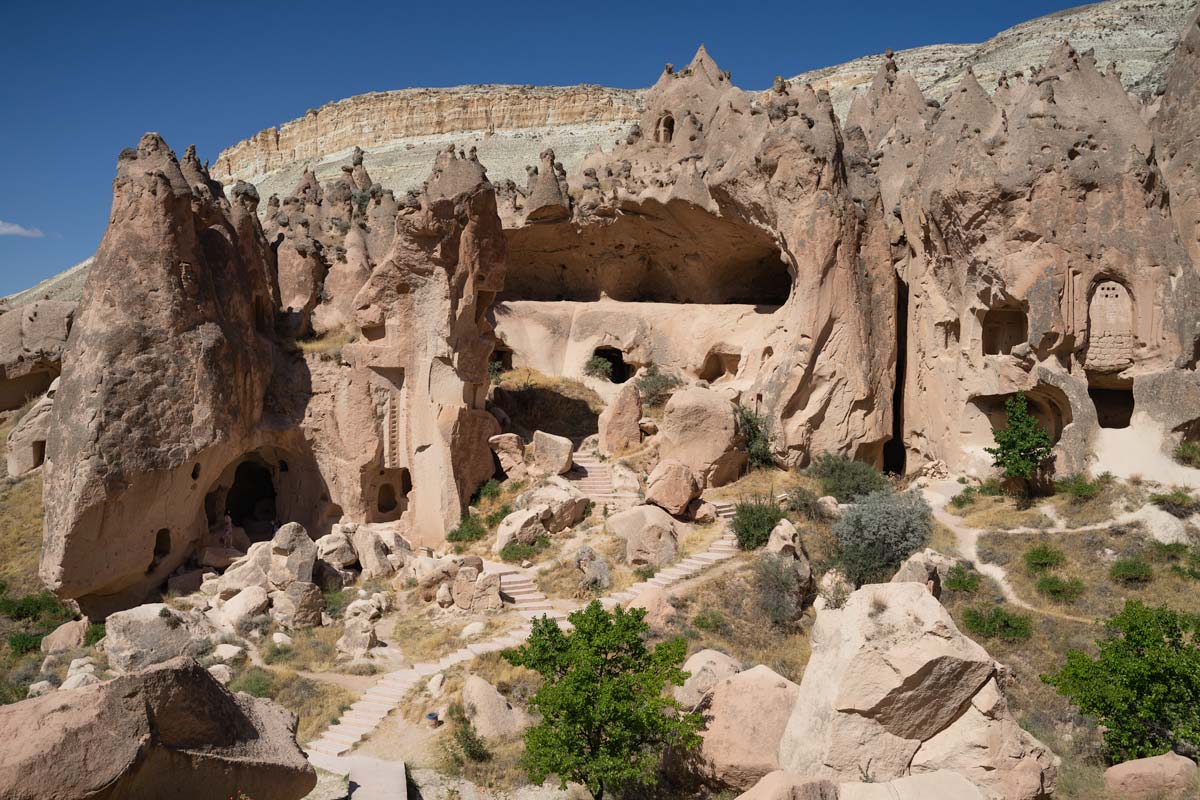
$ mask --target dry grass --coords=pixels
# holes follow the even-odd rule
[[[43,528],[42,471],[37,469],[33,474],[14,480],[6,478],[0,479],[0,578],[8,585],[10,594],[22,595],[40,591],[42,586],[37,574]],[[19,418],[33,404],[29,401],[24,408],[0,416],[0,470],[4,469],[7,438]]]
[[[969,504],[959,510],[949,505],[946,510],[961,517],[966,525],[979,529],[1008,530],[1018,528],[1046,528],[1053,527],[1053,522],[1035,507],[1026,507],[1024,501],[1008,496],[988,496],[976,495]]]
[[[746,668],[763,663],[779,674],[795,682],[800,681],[811,652],[808,633],[812,618],[811,609],[800,621],[786,628],[777,627],[768,620],[756,601],[758,591],[754,583],[751,561],[730,570],[702,579],[689,590],[671,599],[679,612],[668,630],[655,632],[661,639],[680,634],[689,640],[689,653],[708,648],[724,652],[739,660]],[[700,614],[701,626],[695,625]]]
[[[332,684],[303,677],[290,670],[280,670],[249,667],[238,674],[228,687],[233,691],[242,691],[255,696],[270,699],[296,714],[299,720],[297,739],[301,744],[312,740],[357,699],[355,694],[341,687]]]
[[[498,635],[515,626],[518,622],[513,615],[497,616],[474,615],[470,616],[444,615],[429,604],[422,604],[423,608],[416,610],[410,608],[398,616],[391,634],[406,659],[413,663],[434,662],[466,645],[470,641],[481,641]],[[484,622],[484,632],[470,640],[462,640],[461,635],[463,628],[474,622]]]
[[[737,501],[746,498],[760,497],[764,495],[774,497],[787,492],[797,486],[803,486],[820,495],[820,487],[815,479],[795,471],[763,468],[750,471],[734,482],[706,492],[705,499],[713,500]]]
[[[284,664],[291,669],[314,672],[337,671],[346,665],[338,664],[336,643],[345,630],[341,623],[337,624],[287,632],[293,643],[292,648],[276,648],[269,644],[264,650],[263,657],[270,663]]]
[[[520,368],[501,373],[498,385],[504,390],[503,407],[515,425],[529,433],[539,430],[574,438],[586,437],[597,432],[597,417],[605,405],[598,394],[581,382],[568,378],[548,376],[530,368]]]
[[[1068,527],[1076,528],[1101,524],[1124,511],[1133,511],[1145,504],[1147,493],[1140,488],[1115,480],[1102,483],[1099,493],[1093,498],[1081,501],[1065,493],[1057,494],[1048,501],[1058,515]]]
[[[933,531],[927,546],[946,556],[961,557],[958,547],[957,538],[952,530],[946,526],[934,520],[933,525]]]
[[[314,338],[295,340],[295,346],[301,353],[317,355],[323,358],[336,360],[340,355],[344,346],[355,340],[355,334],[347,327],[328,331]]]

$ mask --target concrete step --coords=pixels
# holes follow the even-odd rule
[[[363,694],[362,699],[371,702],[383,704],[388,704],[393,707],[407,696],[409,690],[398,690],[385,687],[371,687]]]
[[[389,704],[375,702],[367,700],[360,700],[351,704],[350,709],[353,711],[359,711],[365,713],[380,713],[385,714],[389,713],[395,707]]]
[[[332,743],[343,744],[350,747],[358,743],[362,737],[356,734],[352,734],[344,731],[334,730],[338,726],[333,726],[322,734],[323,739]]]
[[[372,730],[385,720],[389,714],[372,714],[351,710],[344,713],[339,722],[340,724],[359,725],[365,726]]]
[[[351,735],[357,734],[364,735],[374,731],[378,726],[378,721],[365,722],[355,719],[351,719],[344,715],[336,724],[327,729],[327,731],[344,731]]]
[[[318,739],[308,743],[306,747],[310,750],[327,755],[334,756],[339,756],[350,749],[349,745],[334,742],[330,742],[323,739]]]

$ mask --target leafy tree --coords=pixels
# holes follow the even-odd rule
[[[1003,470],[1006,478],[1022,481],[1027,491],[1031,481],[1038,475],[1042,465],[1050,455],[1053,443],[1049,434],[1029,412],[1027,400],[1023,392],[1018,392],[1006,401],[1007,428],[994,432],[995,448],[984,448],[993,458],[993,465]]]
[[[775,526],[786,516],[775,501],[768,496],[738,501],[735,507],[735,512],[731,522],[731,527],[736,537],[739,547],[744,550],[752,550],[766,545]]]
[[[1136,601],[1127,601],[1122,611],[1106,622],[1106,637],[1097,642],[1098,655],[1094,658],[1080,651],[1068,651],[1065,664],[1057,673],[1041,676],[1085,714],[1096,717],[1104,731],[1103,736],[1110,758],[1117,762],[1161,754],[1177,745],[1200,747],[1200,648],[1197,644],[1200,616],[1163,607],[1153,608]]]
[[[540,784],[552,773],[557,776],[563,789],[569,780],[586,786],[596,800],[603,798],[606,791],[636,786],[649,790],[657,782],[657,766],[666,746],[690,749],[699,744],[700,716],[685,713],[664,688],[682,685],[688,674],[680,669],[687,652],[683,639],[670,640],[648,649],[643,639],[649,630],[643,609],[607,611],[595,600],[589,606],[570,615],[574,630],[565,634],[552,618],[535,619],[527,644],[502,654],[509,663],[537,671],[545,681],[529,703],[542,717],[542,722],[526,731],[523,763],[533,783]]]
[[[737,426],[740,433],[745,437],[748,455],[750,469],[774,466],[774,462],[768,430],[768,422],[765,416],[759,414],[749,408],[737,405]]]

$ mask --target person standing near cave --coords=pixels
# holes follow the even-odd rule
[[[231,516],[227,510],[223,519],[223,523],[220,535],[220,546],[227,548],[232,547],[233,538],[232,529],[232,521]]]

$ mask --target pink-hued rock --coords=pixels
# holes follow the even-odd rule
[[[799,693],[799,686],[775,673],[766,666],[760,665],[721,680],[707,693],[702,712],[707,722],[701,733],[703,740],[698,759],[698,768],[705,777],[719,785],[748,789],[769,773],[779,769],[779,744]]]
[[[1171,752],[1162,755],[1123,762],[1104,771],[1105,789],[1127,800],[1155,800],[1177,796],[1182,797],[1195,790],[1198,770],[1195,761]]]

